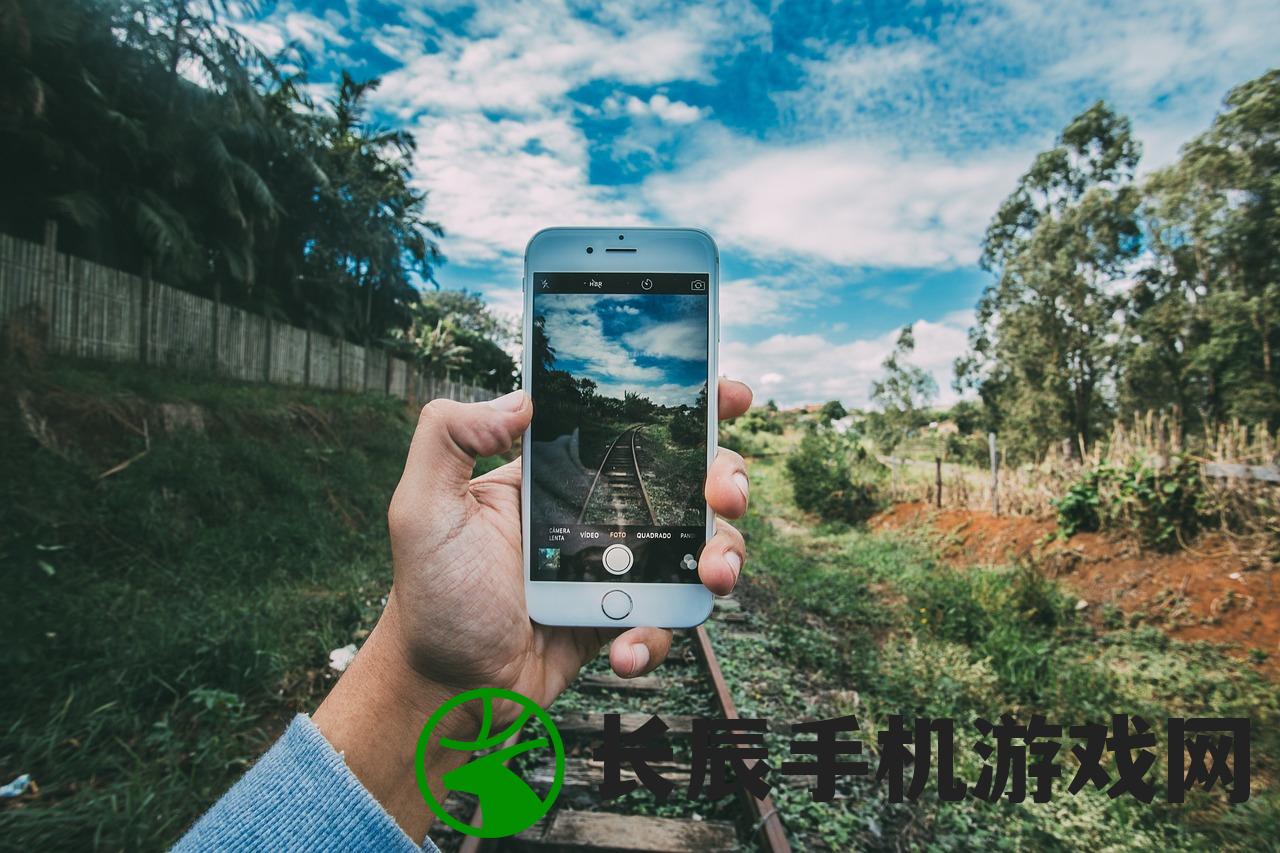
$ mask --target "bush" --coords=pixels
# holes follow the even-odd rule
[[[783,433],[783,426],[779,417],[765,410],[752,409],[736,421],[735,425],[742,430],[753,434],[763,432],[779,435]]]
[[[787,459],[786,470],[793,489],[797,506],[826,520],[858,524],[870,517],[879,507],[877,487],[884,474],[875,464],[866,461],[864,452],[857,448],[846,438],[826,429],[818,428],[806,434],[799,446]]]
[[[828,422],[834,420],[838,420],[846,417],[847,411],[839,400],[831,400],[824,404],[821,409],[820,414],[822,420]]]
[[[767,454],[769,449],[765,440],[760,434],[741,429],[736,425],[721,425],[718,434],[718,444],[722,447],[733,450],[745,457],[758,456]]]
[[[707,439],[706,408],[692,408],[677,412],[671,418],[669,429],[672,439],[679,445],[685,447],[694,447],[705,443]]]
[[[1066,494],[1052,502],[1057,512],[1059,536],[1065,537],[1084,531],[1116,530],[1134,534],[1143,546],[1167,552],[1195,534],[1207,519],[1207,498],[1197,462],[1177,455],[1162,471],[1137,461],[1123,467],[1100,464],[1070,486]]]

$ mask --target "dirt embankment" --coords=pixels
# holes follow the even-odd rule
[[[1280,572],[1232,549],[1227,541],[1209,535],[1198,540],[1194,548],[1167,555],[1141,551],[1133,544],[1090,533],[1078,534],[1063,542],[1054,537],[1054,522],[963,510],[936,510],[923,503],[898,504],[870,521],[875,529],[926,529],[937,537],[945,558],[957,565],[1031,559],[1081,597],[1078,607],[1099,623],[1154,624],[1179,640],[1222,643],[1232,655],[1252,661],[1273,678],[1280,678]],[[1124,616],[1106,615],[1107,604],[1119,609]]]

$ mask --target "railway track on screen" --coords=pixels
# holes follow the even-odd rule
[[[638,445],[642,440],[642,426],[634,426],[620,432],[610,444],[593,480],[578,518],[578,523],[619,525],[656,524],[656,518],[639,463]]]

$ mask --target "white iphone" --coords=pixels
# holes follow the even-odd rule
[[[704,499],[704,482],[716,448],[717,305],[718,251],[710,236],[699,230],[668,228],[550,228],[535,234],[525,254],[523,378],[535,412],[523,441],[522,511],[526,596],[530,618],[546,625],[605,627],[639,626],[692,627],[704,621],[712,609],[712,594],[700,583],[696,566],[705,543],[714,531],[714,518]]]

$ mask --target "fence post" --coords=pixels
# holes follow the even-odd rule
[[[212,342],[211,348],[212,364],[212,371],[216,374],[219,370],[220,334],[221,284],[215,280],[213,309],[211,322]]]
[[[988,436],[991,478],[991,501],[992,513],[995,517],[999,515],[998,482],[998,464],[997,441],[996,432],[989,432]]]
[[[937,509],[941,509],[942,505],[942,462],[941,457],[935,455],[936,483],[936,489],[935,500]]]
[[[309,324],[306,330],[304,349],[304,370],[303,383],[305,387],[310,387],[311,383],[311,330]]]
[[[266,336],[264,354],[264,372],[263,381],[270,384],[272,372],[273,349],[274,333],[274,325],[270,315],[264,317],[265,323]]]
[[[55,352],[57,348],[56,277],[57,261],[56,251],[58,227],[56,220],[45,220],[44,239],[41,256],[41,272],[43,280],[41,284],[47,294],[44,301],[48,317],[48,347]]]
[[[47,304],[51,313],[55,295],[56,279],[56,253],[58,226],[56,220],[49,219],[45,221],[42,261],[44,285],[48,292]]]
[[[70,291],[70,324],[68,352],[76,356],[87,356],[91,354],[90,347],[86,346],[83,341],[81,320],[84,279],[91,275],[90,270],[86,268],[81,268],[82,276],[71,275],[71,266],[68,264],[66,282]],[[95,355],[100,353],[91,353]]]
[[[340,392],[344,390],[344,378],[345,352],[347,343],[344,338],[339,338],[337,347],[338,353],[337,384],[337,388]]]
[[[143,260],[141,292],[139,314],[139,354],[141,363],[145,365],[151,363],[151,323],[150,318],[152,295],[152,260],[148,257]]]

